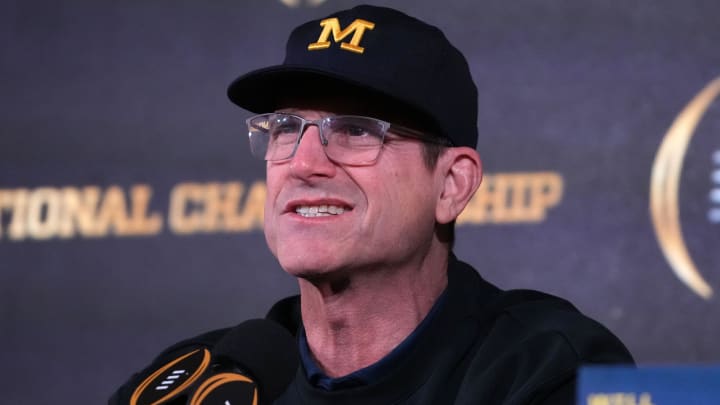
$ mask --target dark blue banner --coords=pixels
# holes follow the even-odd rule
[[[3,348],[2,403],[101,403],[123,381],[165,347],[183,338],[264,315],[274,301],[296,292],[295,280],[284,273],[267,249],[262,231],[264,166],[250,158],[243,120],[250,115],[228,102],[225,88],[239,73],[281,62],[286,36],[298,24],[359,3],[347,0],[162,1],[10,1],[0,6],[0,343]],[[537,288],[566,298],[621,337],[640,363],[720,362],[717,338],[720,334],[720,135],[720,3],[714,0],[605,2],[424,0],[382,2],[441,27],[467,57],[479,89],[479,150],[486,175],[482,186],[458,222],[456,254],[502,288]]]

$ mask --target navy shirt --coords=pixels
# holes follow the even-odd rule
[[[378,381],[405,356],[409,353],[421,334],[428,326],[445,301],[446,289],[436,301],[427,315],[411,334],[389,353],[377,362],[345,376],[334,378],[327,376],[316,363],[309,348],[304,328],[300,330],[298,334],[300,358],[309,382],[313,386],[329,391],[367,385],[374,381]]]

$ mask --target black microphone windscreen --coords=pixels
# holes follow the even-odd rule
[[[299,357],[296,340],[284,327],[275,322],[262,319],[254,319],[243,322],[229,331],[215,346],[212,351],[213,358],[220,360],[229,361],[238,366],[253,377],[259,387],[260,394],[263,402],[271,401],[283,393],[294,377],[299,363]]]

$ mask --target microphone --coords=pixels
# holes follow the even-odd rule
[[[115,391],[108,401],[108,405],[137,405],[153,403],[165,403],[170,404],[168,400],[183,391],[196,380],[209,366],[211,356],[210,348],[228,332],[228,328],[205,333],[199,336],[176,343],[157,356],[149,366],[132,376],[128,381]]]
[[[171,348],[154,363],[160,366],[151,367],[152,372],[139,384],[130,397],[129,405],[246,405],[269,404],[282,394],[293,378],[298,367],[299,357],[295,340],[285,328],[273,321],[257,319],[244,322],[229,330],[223,330],[223,336],[213,345],[198,344],[198,340],[189,342],[176,349]]]
[[[130,399],[130,405],[153,405],[157,404],[172,405],[184,405],[186,401],[186,394],[187,388],[193,385],[209,368],[211,360],[211,353],[208,347],[187,346],[184,350],[176,351],[173,357],[166,361],[156,370],[142,381],[134,391]]]
[[[245,321],[227,333],[212,350],[213,365],[210,371],[196,389],[187,405],[222,405],[269,404],[282,394],[295,376],[299,363],[299,354],[294,337],[282,326],[272,321],[260,319]]]

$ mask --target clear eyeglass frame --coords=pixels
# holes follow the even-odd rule
[[[430,143],[453,146],[448,140],[371,117],[348,115],[329,116],[314,120],[308,120],[297,115],[286,113],[267,113],[251,117],[246,120],[252,157],[267,161],[278,161],[290,159],[294,156],[306,129],[313,125],[318,127],[321,143],[328,158],[338,163],[353,165],[370,165],[376,161],[384,144],[389,138],[385,137],[390,131],[402,138],[408,138]]]

